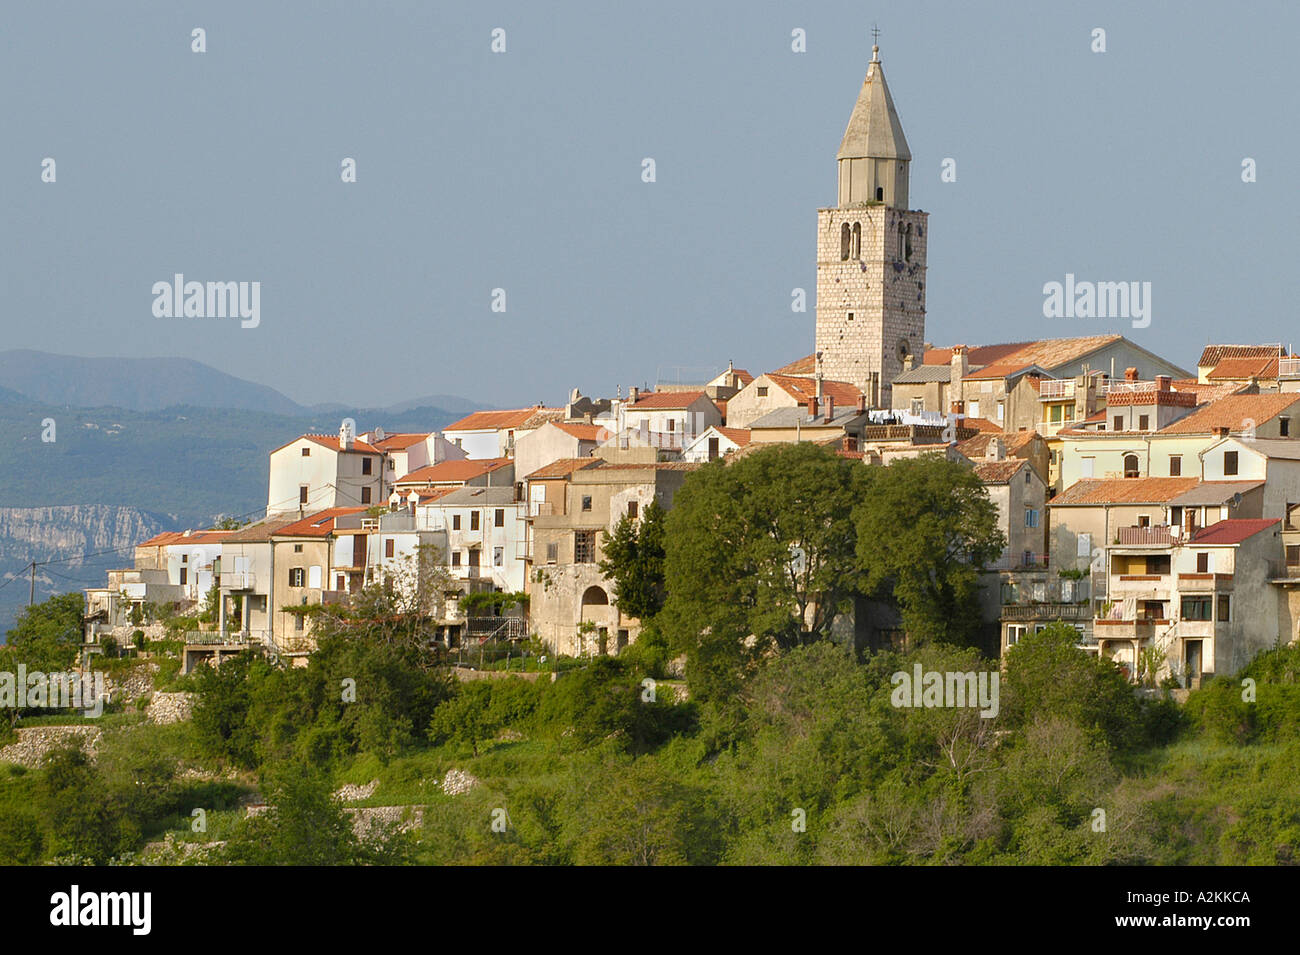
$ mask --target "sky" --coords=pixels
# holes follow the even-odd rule
[[[0,41],[0,304],[4,346],[90,356],[184,356],[278,389],[297,401],[377,406],[432,393],[458,394],[496,406],[562,402],[572,387],[597,395],[727,366],[766,371],[813,351],[816,209],[836,202],[836,152],[870,58],[872,25],[879,26],[882,65],[912,152],[911,204],[930,213],[926,338],[938,346],[1118,332],[1190,369],[1204,343],[1291,341],[1300,125],[1294,121],[1300,5],[1284,3],[778,3],[657,0],[654,4],[564,3],[91,2],[5,3]],[[1126,319],[1044,318],[1044,286],[1075,280],[1151,282],[1151,324],[1139,329]],[[155,317],[153,286],[181,272],[187,281],[260,282],[258,325],[227,318]],[[807,289],[809,311],[791,312],[792,289]],[[192,51],[194,28],[205,30],[206,52]],[[806,52],[792,51],[793,30],[805,31]],[[54,159],[55,182],[42,181],[44,159]],[[655,182],[642,181],[644,159],[654,159]],[[1244,160],[1254,160],[1256,182],[1243,182]],[[492,52],[495,29],[504,30],[505,52]],[[357,181],[341,181],[350,157]]]

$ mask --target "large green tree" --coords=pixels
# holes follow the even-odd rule
[[[665,510],[655,501],[650,501],[638,521],[625,513],[604,545],[605,558],[599,564],[602,574],[614,581],[615,597],[622,614],[642,619],[651,618],[662,609],[665,596]]]
[[[693,690],[703,697],[730,693],[746,666],[772,650],[785,650],[825,639],[858,588],[860,575],[855,564],[855,528],[851,516],[855,500],[870,492],[874,470],[811,443],[773,445],[731,463],[716,461],[691,474],[678,492],[667,521],[665,574],[668,596],[662,618],[664,629],[678,652],[686,651]]]
[[[997,511],[971,467],[936,454],[926,454],[877,469],[869,490],[859,501],[855,510],[857,561],[868,590],[890,594],[900,609],[904,628],[913,639],[959,644],[973,643],[980,621],[978,598],[980,570],[1000,555],[1007,542],[998,527]]]

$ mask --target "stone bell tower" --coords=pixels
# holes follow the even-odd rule
[[[871,408],[891,408],[891,383],[903,370],[906,357],[921,361],[925,329],[926,234],[928,214],[909,209],[909,175],[911,156],[880,62],[878,46],[873,46],[873,55],[838,152],[838,205],[818,210],[816,325],[816,348],[825,378],[853,383],[863,391]]]

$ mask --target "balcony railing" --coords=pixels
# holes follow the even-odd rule
[[[1279,362],[1279,377],[1300,377],[1300,358],[1282,358]]]
[[[1006,621],[1029,620],[1049,620],[1082,621],[1093,619],[1093,612],[1089,603],[1072,604],[1054,603],[1044,603],[1040,604],[1002,606],[1001,619]]]
[[[1039,394],[1040,400],[1058,400],[1075,396],[1076,383],[1072,378],[1062,380],[1044,380],[1039,383]]]
[[[1100,394],[1138,393],[1156,390],[1157,386],[1155,381],[1117,381],[1113,380],[1099,386],[1098,390]]]
[[[1300,580],[1300,563],[1282,560],[1273,560],[1268,562],[1270,578],[1281,580]]]
[[[220,573],[220,588],[230,590],[256,590],[256,574],[252,572],[224,572]]]

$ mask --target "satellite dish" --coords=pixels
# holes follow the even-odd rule
[[[373,431],[373,436],[375,441],[384,441],[386,434],[382,427],[376,427]]]

